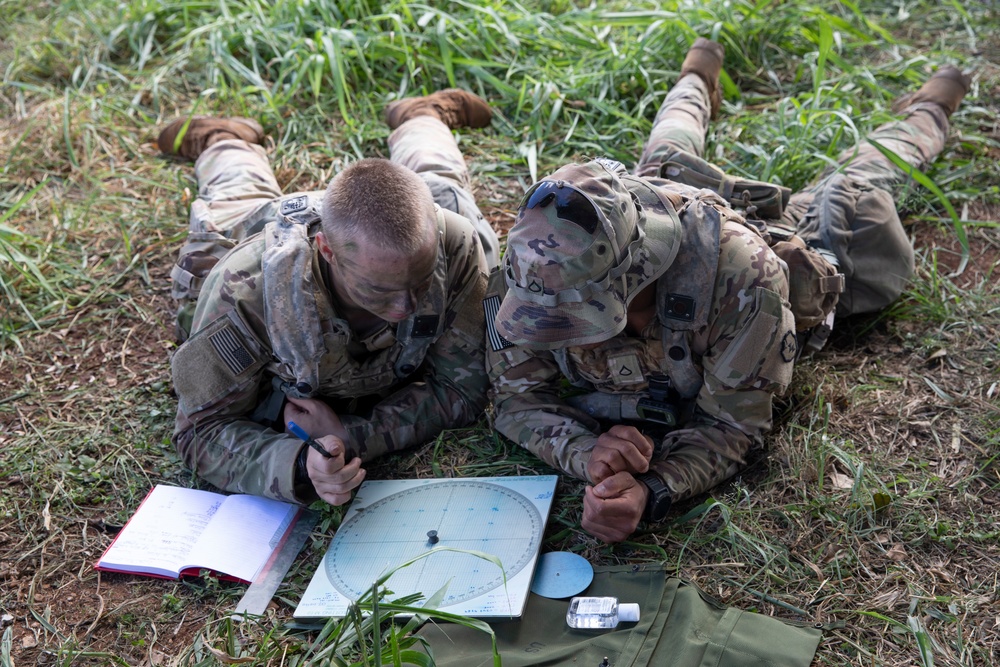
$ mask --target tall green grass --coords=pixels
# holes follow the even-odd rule
[[[68,172],[79,179],[107,148],[136,153],[128,128],[153,128],[169,116],[197,111],[249,114],[262,119],[284,148],[328,134],[346,160],[378,150],[386,131],[379,121],[382,105],[394,98],[460,85],[489,98],[501,115],[508,163],[533,179],[567,159],[606,155],[632,163],[689,44],[700,34],[719,40],[728,49],[724,78],[728,111],[710,135],[709,156],[732,171],[800,188],[885,117],[884,108],[895,92],[927,76],[924,59],[892,54],[893,36],[870,12],[848,3],[764,3],[747,0],[705,3],[607,3],[599,9],[566,2],[371,2],[224,0],[209,2],[134,0],[127,2],[69,0],[34,12],[14,2],[29,39],[8,50],[2,85],[16,104],[45,97],[61,104],[62,141],[52,146],[40,177]],[[30,247],[39,234],[5,235],[2,285],[12,304],[12,329],[35,325],[58,281],[38,269]],[[20,164],[15,150],[6,158],[5,183],[16,188]],[[57,258],[50,269],[69,268],[70,258]],[[0,217],[17,209],[0,203]],[[856,52],[877,55],[858,62]]]

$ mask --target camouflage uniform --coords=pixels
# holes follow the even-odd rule
[[[784,221],[792,225],[806,242],[833,252],[846,279],[846,290],[840,296],[836,310],[840,316],[876,311],[894,302],[905,288],[914,272],[914,256],[912,247],[900,220],[894,198],[910,179],[869,142],[863,142],[858,148],[845,151],[838,160],[838,167],[831,167],[809,187],[793,195],[783,214]],[[943,149],[949,128],[948,113],[937,103],[925,102],[909,106],[903,111],[904,119],[879,126],[867,136],[890,150],[910,165],[921,170],[927,167]]]
[[[252,419],[276,384],[287,394],[324,399],[335,409],[348,433],[346,460],[359,455],[364,461],[435,438],[442,429],[466,425],[482,414],[488,385],[483,356],[482,300],[488,269],[475,221],[484,222],[467,190],[468,175],[449,128],[434,118],[416,118],[398,127],[389,140],[391,159],[418,172],[429,184],[438,204],[438,263],[431,286],[410,318],[359,339],[331,301],[331,272],[311,240],[317,229],[321,191],[282,196],[261,147],[238,140],[221,141],[205,149],[195,165],[200,197],[192,204],[192,229],[221,232],[241,242],[218,263],[205,280],[193,319],[192,337],[177,350],[171,363],[179,405],[173,441],[182,458],[199,476],[222,489],[296,501],[311,500],[295,487],[296,459],[304,443]],[[471,220],[446,207],[467,213]]]
[[[789,383],[796,351],[794,324],[788,305],[787,268],[745,222],[715,194],[660,178],[662,164],[679,152],[701,156],[711,111],[708,87],[700,77],[692,73],[679,80],[662,105],[635,173],[642,178],[620,177],[645,211],[646,238],[656,226],[669,226],[645,190],[653,185],[666,209],[677,210],[681,238],[679,250],[656,280],[657,316],[641,332],[627,329],[590,350],[579,344],[602,338],[584,311],[563,321],[535,305],[554,305],[553,294],[580,289],[572,283],[578,233],[549,206],[543,219],[522,217],[511,231],[502,273],[494,274],[485,303],[488,321],[487,361],[495,394],[496,428],[553,466],[580,479],[587,479],[587,464],[599,434],[612,423],[633,423],[656,441],[651,471],[661,478],[675,501],[701,493],[735,474],[771,425],[771,399]],[[873,146],[867,146],[843,157],[847,167],[790,199],[786,217],[805,237],[834,251],[849,279],[843,312],[877,309],[895,298],[912,269],[912,254],[886,188],[904,179]],[[872,136],[917,167],[932,159],[941,148],[948,123],[935,104],[913,107],[907,120],[880,128]],[[637,421],[637,401],[650,397],[650,379],[668,375],[679,411],[677,429],[665,432],[647,421]],[[550,176],[586,192],[598,207],[615,214],[602,198],[615,200],[613,193],[575,165]],[[598,319],[605,306],[588,293],[579,295]],[[869,263],[876,259],[896,276],[888,281]],[[564,380],[587,393],[566,399]],[[559,344],[574,330],[581,333],[574,345]],[[619,296],[635,294],[640,289],[629,283]],[[615,205],[626,211],[628,202],[616,201]]]
[[[864,143],[842,153],[836,166],[829,168],[807,188],[792,195],[783,210],[781,221],[795,229],[800,237],[811,246],[828,250],[833,254],[846,279],[846,289],[839,297],[836,310],[839,316],[876,311],[896,301],[914,272],[913,250],[902,225],[893,199],[909,178],[869,142]],[[708,89],[698,75],[685,76],[670,92],[659,111],[637,172],[644,176],[671,175],[660,167],[681,152],[702,156],[710,117]],[[943,149],[949,128],[948,115],[938,103],[922,102],[903,109],[903,119],[883,124],[867,136],[890,150],[917,169],[925,169]]]

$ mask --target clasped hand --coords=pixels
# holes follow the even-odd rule
[[[647,487],[636,479],[634,475],[648,472],[653,452],[653,441],[631,426],[616,425],[599,436],[588,463],[587,471],[593,485],[585,488],[584,507],[582,526],[587,532],[601,540],[609,543],[622,541],[635,531],[646,507],[648,492]]]
[[[366,476],[359,457],[355,457],[349,462],[345,463],[347,433],[337,414],[325,402],[315,399],[301,399],[289,397],[284,412],[284,422],[293,421],[314,437],[330,454],[329,459],[310,447],[307,455],[306,470],[319,497],[332,505],[343,505],[351,499],[352,491],[360,485]]]

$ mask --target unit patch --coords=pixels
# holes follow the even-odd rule
[[[782,359],[786,362],[792,362],[796,357],[797,349],[797,340],[793,331],[787,331],[782,338],[780,352]]]

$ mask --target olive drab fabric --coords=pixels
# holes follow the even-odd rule
[[[661,567],[644,565],[596,567],[593,583],[580,595],[613,597],[641,605],[638,623],[621,623],[613,630],[585,630],[569,628],[565,622],[569,600],[550,599],[531,594],[521,618],[491,622],[503,667],[599,667],[607,657],[608,667],[809,667],[822,636],[822,630],[828,626],[784,620],[721,605],[692,584],[667,575]],[[438,667],[485,667],[493,665],[490,636],[481,631],[455,624],[427,623],[417,633],[428,642],[428,651]]]
[[[479,238],[486,232],[455,212],[438,207],[438,262],[429,287],[410,318],[359,338],[330,298],[331,273],[312,240],[316,230],[317,192],[281,196],[261,147],[230,139],[207,147],[194,167],[201,188],[193,208],[214,229],[240,236],[251,220],[258,233],[242,240],[222,258],[204,280],[192,320],[191,337],[173,354],[172,371],[179,404],[173,441],[181,457],[201,478],[225,490],[304,502],[312,498],[296,497],[295,463],[303,442],[250,419],[275,385],[287,395],[322,399],[334,406],[349,435],[346,456],[368,459],[430,440],[444,429],[466,425],[479,417],[485,405],[488,380],[484,366],[482,309],[488,266]],[[438,182],[465,169],[464,162],[440,165],[449,156],[463,160],[444,124],[408,121],[390,137],[390,158]],[[457,182],[450,196],[438,204],[454,204],[460,186]],[[432,144],[436,147],[427,160],[418,147]],[[449,140],[455,149],[449,153],[440,144]]]

